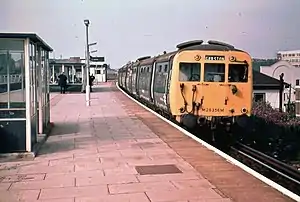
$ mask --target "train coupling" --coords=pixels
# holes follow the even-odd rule
[[[223,121],[225,120],[221,121],[220,124],[224,126],[226,131],[228,132],[228,130],[229,132],[232,125],[232,123],[228,120]]]
[[[206,118],[203,116],[199,116],[197,120],[197,124],[200,126],[202,126],[206,124]]]

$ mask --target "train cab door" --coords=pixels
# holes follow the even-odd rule
[[[170,113],[171,110],[170,107],[170,96],[169,98],[170,93],[170,89],[172,74],[173,61],[174,55],[169,59],[169,66],[167,78],[166,90],[166,94],[165,94],[167,109]]]
[[[136,67],[136,74],[135,87],[136,93],[139,98],[139,87],[140,73],[140,67],[138,64]]]
[[[132,92],[132,77],[133,71],[131,63],[129,66],[128,64],[128,82],[127,86],[128,84],[128,89],[131,94]]]
[[[137,67],[136,66],[132,66],[132,92],[135,96],[136,94],[136,86],[137,72]]]
[[[155,83],[157,78],[155,77],[157,76],[156,71],[156,66],[157,62],[156,64],[155,60],[152,66],[151,83],[150,93],[152,102],[153,102],[155,105],[156,101],[154,94]]]
[[[205,62],[203,65],[203,76],[201,84],[201,102],[200,100],[201,106],[201,114],[206,116],[210,116],[212,115],[216,116],[221,115],[228,112],[227,106],[228,96],[228,87],[229,89],[228,83],[225,83],[226,77],[226,67],[225,63],[217,62]]]

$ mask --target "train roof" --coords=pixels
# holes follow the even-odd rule
[[[214,51],[232,51],[245,52],[239,49],[233,48],[231,48],[219,45],[205,44],[201,44],[203,45],[198,45],[186,47],[187,48],[180,49],[180,51],[191,50],[197,50]]]
[[[202,40],[190,40],[192,41],[187,41],[179,44],[175,47],[177,47],[179,51],[192,50],[196,50],[215,51],[233,51],[244,52],[244,51],[237,49],[232,45],[227,43],[215,40],[209,40],[208,39],[207,44],[203,44],[204,41]]]
[[[212,40],[208,40],[206,44],[203,44],[204,40],[190,40],[192,41],[188,41],[178,44],[176,47],[178,50],[170,52],[164,52],[163,54],[155,56],[145,56],[138,58],[134,63],[133,61],[133,66],[137,66],[138,64],[143,65],[147,65],[152,64],[155,62],[153,61],[160,62],[167,62],[171,58],[177,53],[182,51],[191,50],[215,51],[232,51],[245,52],[245,51],[235,48],[233,45],[225,43],[220,41]]]

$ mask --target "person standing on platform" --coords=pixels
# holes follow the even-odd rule
[[[93,74],[89,76],[90,92],[92,92],[92,88],[93,82],[95,79],[94,75]]]
[[[64,74],[64,72],[63,72],[58,76],[59,80],[58,83],[60,87],[60,92],[61,94],[65,94],[67,83],[67,78]]]

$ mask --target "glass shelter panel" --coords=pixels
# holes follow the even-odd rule
[[[50,76],[49,56],[49,54],[46,50],[44,53],[45,56],[44,61],[44,71],[45,75],[44,76],[45,80],[44,84],[45,86],[45,112],[44,127],[48,127],[47,126],[50,122],[50,90],[49,86]]]
[[[25,85],[24,62],[24,40],[16,39],[0,39],[0,119],[25,119]]]
[[[0,153],[14,152],[19,151],[25,151],[26,147],[25,143],[26,135],[26,119],[25,78],[25,71],[24,48],[24,39],[0,38]]]
[[[43,133],[46,126],[47,128],[47,126],[50,121],[50,116],[49,118],[50,112],[49,96],[48,89],[49,88],[48,77],[48,52],[42,49],[40,49],[40,54],[39,52],[41,62],[38,69],[37,69],[39,80],[38,78],[39,86],[39,99],[38,97],[39,103],[39,113],[39,129],[40,127],[39,133]]]
[[[37,87],[36,80],[37,82],[36,75],[37,58],[36,51],[36,46],[34,43],[30,43],[30,69],[29,74],[30,82],[30,94],[31,106],[30,110],[31,118],[30,116],[31,122],[31,131],[32,143],[35,143],[38,131],[38,125],[37,106]]]

